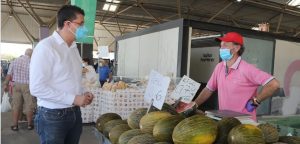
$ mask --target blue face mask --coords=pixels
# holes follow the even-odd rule
[[[87,37],[88,30],[85,26],[81,26],[77,28],[75,34],[76,41],[77,40],[82,39]]]
[[[234,56],[230,53],[230,49],[224,48],[220,48],[220,56],[223,61],[228,61]]]

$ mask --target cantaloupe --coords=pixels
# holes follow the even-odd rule
[[[127,121],[125,120],[120,119],[117,119],[109,121],[104,124],[103,134],[107,137],[108,137],[110,130],[114,127],[121,124],[127,124]]]
[[[126,131],[130,130],[130,127],[126,124],[121,124],[119,125],[118,125],[112,128],[109,133],[109,138],[112,144],[118,144],[119,137],[122,136],[120,135]]]
[[[143,134],[141,130],[139,129],[131,129],[133,130],[129,130],[121,134],[118,141],[119,144],[127,144],[130,139],[136,136]]]
[[[173,142],[172,139],[172,134],[175,127],[178,123],[184,119],[184,117],[180,115],[175,115],[173,116],[159,120],[155,125],[153,129],[153,135],[156,140],[162,142]]]
[[[129,115],[129,116],[127,120],[127,122],[130,128],[135,129],[139,129],[139,127],[140,119],[146,114],[147,110],[147,108],[140,108],[135,110]]]
[[[278,141],[279,139],[279,134],[276,128],[270,124],[266,123],[267,124],[260,124],[257,126],[260,130],[261,128],[262,134],[263,132],[264,138],[266,143],[273,143]]]
[[[255,126],[250,124],[242,124],[233,128],[230,132],[228,136],[228,143],[231,144],[265,144],[265,142],[263,134],[261,130]]]
[[[140,128],[143,133],[147,133],[152,134],[153,132],[153,128],[154,126],[159,120],[172,116],[170,113],[162,111],[154,111],[156,112],[151,112],[143,116],[140,121]]]
[[[96,122],[96,127],[98,131],[103,132],[104,124],[109,121],[112,120],[117,119],[121,119],[121,116],[117,115],[119,114],[113,113],[107,113],[105,114],[104,114],[100,116],[99,117]]]
[[[217,125],[215,121],[205,116],[199,115],[195,115],[181,121],[179,124],[177,124],[173,131],[172,137],[175,144],[211,144],[215,141],[217,134]]]
[[[136,136],[129,140],[127,144],[152,144],[156,142],[156,141],[152,135],[148,134],[144,134]]]
[[[218,132],[217,137],[215,143],[216,144],[227,144],[227,139],[228,135],[232,128],[234,128],[236,126],[241,124],[241,123],[238,119],[231,117],[227,117],[229,118],[224,118],[217,122],[218,126]]]

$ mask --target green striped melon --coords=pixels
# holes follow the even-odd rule
[[[153,128],[154,126],[159,120],[172,116],[170,113],[162,111],[154,111],[156,112],[151,112],[142,117],[140,121],[140,128],[143,133],[147,133],[152,134],[153,132]]]
[[[105,123],[111,120],[117,119],[121,119],[121,116],[117,115],[119,114],[113,113],[107,113],[102,115],[97,119],[96,123],[96,127],[98,131],[103,132],[104,126]]]
[[[112,144],[118,144],[118,142],[120,135],[126,131],[130,130],[130,127],[126,124],[121,124],[119,125],[118,125],[112,128],[109,133],[109,138]]]
[[[173,131],[172,137],[175,144],[211,144],[215,141],[217,133],[217,125],[215,121],[205,116],[199,115],[195,115],[181,121],[179,124],[177,124]]]
[[[129,140],[127,144],[152,144],[156,142],[155,138],[151,135],[149,134],[141,134],[143,135],[139,135],[134,137]]]
[[[263,132],[264,138],[266,143],[273,143],[278,141],[279,139],[279,134],[276,128],[270,124],[266,123],[267,124],[260,124],[257,126],[260,130],[261,128],[262,134]]]
[[[178,123],[184,119],[184,117],[179,115],[175,115],[173,116],[159,120],[155,125],[153,129],[153,135],[156,140],[162,142],[172,142],[172,134],[175,127]]]
[[[215,143],[218,144],[227,144],[227,138],[230,131],[230,130],[236,126],[241,124],[241,122],[237,119],[233,117],[228,117],[226,118],[221,119],[223,120],[218,121],[217,126],[218,124],[218,132],[217,137]]]
[[[127,122],[130,128],[135,129],[139,129],[139,124],[140,120],[147,112],[147,108],[141,108],[134,110],[129,116],[127,120]]]
[[[108,137],[108,135],[111,129],[116,126],[122,124],[127,124],[127,121],[125,120],[120,119],[116,119],[114,120],[108,121],[108,122],[104,124],[103,134],[107,137]]]
[[[263,134],[261,130],[255,126],[250,124],[242,124],[233,128],[230,132],[228,136],[228,143],[231,144],[265,144],[265,142]]]
[[[118,141],[119,143],[120,144],[127,144],[129,140],[135,136],[143,134],[141,130],[139,129],[131,129],[133,130],[129,130],[121,134],[121,136],[120,136]]]

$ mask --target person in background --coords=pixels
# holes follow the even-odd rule
[[[94,64],[93,65],[96,72],[97,72],[98,66],[98,60],[96,60],[98,59],[94,60]]]
[[[84,25],[84,11],[79,7],[70,5],[66,5],[58,10],[57,17],[58,28],[52,35],[40,41],[34,49],[30,66],[30,88],[31,94],[37,98],[38,110],[35,119],[36,130],[40,138],[41,144],[78,144],[79,142],[82,131],[82,120],[80,108],[92,103],[93,97],[92,93],[83,91],[81,83],[82,79],[82,60],[79,54],[75,40],[81,39],[87,37],[87,30]]]
[[[83,58],[82,61],[83,73],[91,72],[95,72],[95,70],[93,66],[88,64],[90,64],[90,62],[89,58]]]
[[[209,80],[207,85],[201,92],[194,102],[196,105],[200,105],[206,101],[213,93],[213,92],[218,91],[219,109],[222,110],[229,110],[243,113],[252,115],[252,119],[256,121],[256,109],[260,104],[263,101],[272,95],[279,87],[279,82],[271,75],[257,68],[253,65],[248,63],[241,58],[245,48],[243,38],[239,33],[233,32],[229,32],[223,37],[217,38],[220,42],[220,56],[223,61],[218,64],[215,68]],[[263,86],[263,87],[260,93],[256,93],[259,86]]]
[[[8,92],[8,84],[11,79],[14,82],[13,87],[12,105],[13,121],[13,125],[11,126],[11,130],[16,131],[18,131],[18,121],[20,117],[23,113],[22,111],[23,107],[23,101],[24,103],[24,110],[26,113],[26,115],[28,123],[27,129],[31,131],[34,127],[33,122],[33,113],[35,109],[36,105],[36,102],[34,98],[30,95],[29,86],[29,70],[30,60],[32,53],[32,49],[26,49],[25,54],[16,59],[10,66],[6,79],[4,83],[4,91]]]
[[[100,60],[99,67],[98,66],[99,79],[101,86],[102,87],[105,82],[110,82],[112,79],[112,72],[108,65],[108,61],[106,60]]]
[[[98,77],[94,68],[92,65],[89,65],[90,61],[88,58],[83,58],[82,65],[83,66],[82,73],[82,86],[85,88],[91,87],[91,86],[96,84],[98,81],[97,82]]]

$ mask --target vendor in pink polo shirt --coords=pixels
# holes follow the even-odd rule
[[[213,92],[218,91],[219,109],[222,110],[230,110],[244,113],[252,115],[253,120],[256,120],[256,109],[262,101],[266,99],[272,95],[279,87],[279,82],[271,75],[257,68],[253,65],[246,62],[241,57],[245,49],[243,45],[243,37],[239,34],[235,32],[229,32],[223,37],[217,38],[217,40],[221,41],[220,47],[220,56],[223,61],[218,64],[215,68],[209,80],[207,85],[200,94],[194,102],[198,105],[200,105],[206,101],[213,93]],[[257,94],[257,88],[260,86],[264,86],[261,92]]]

